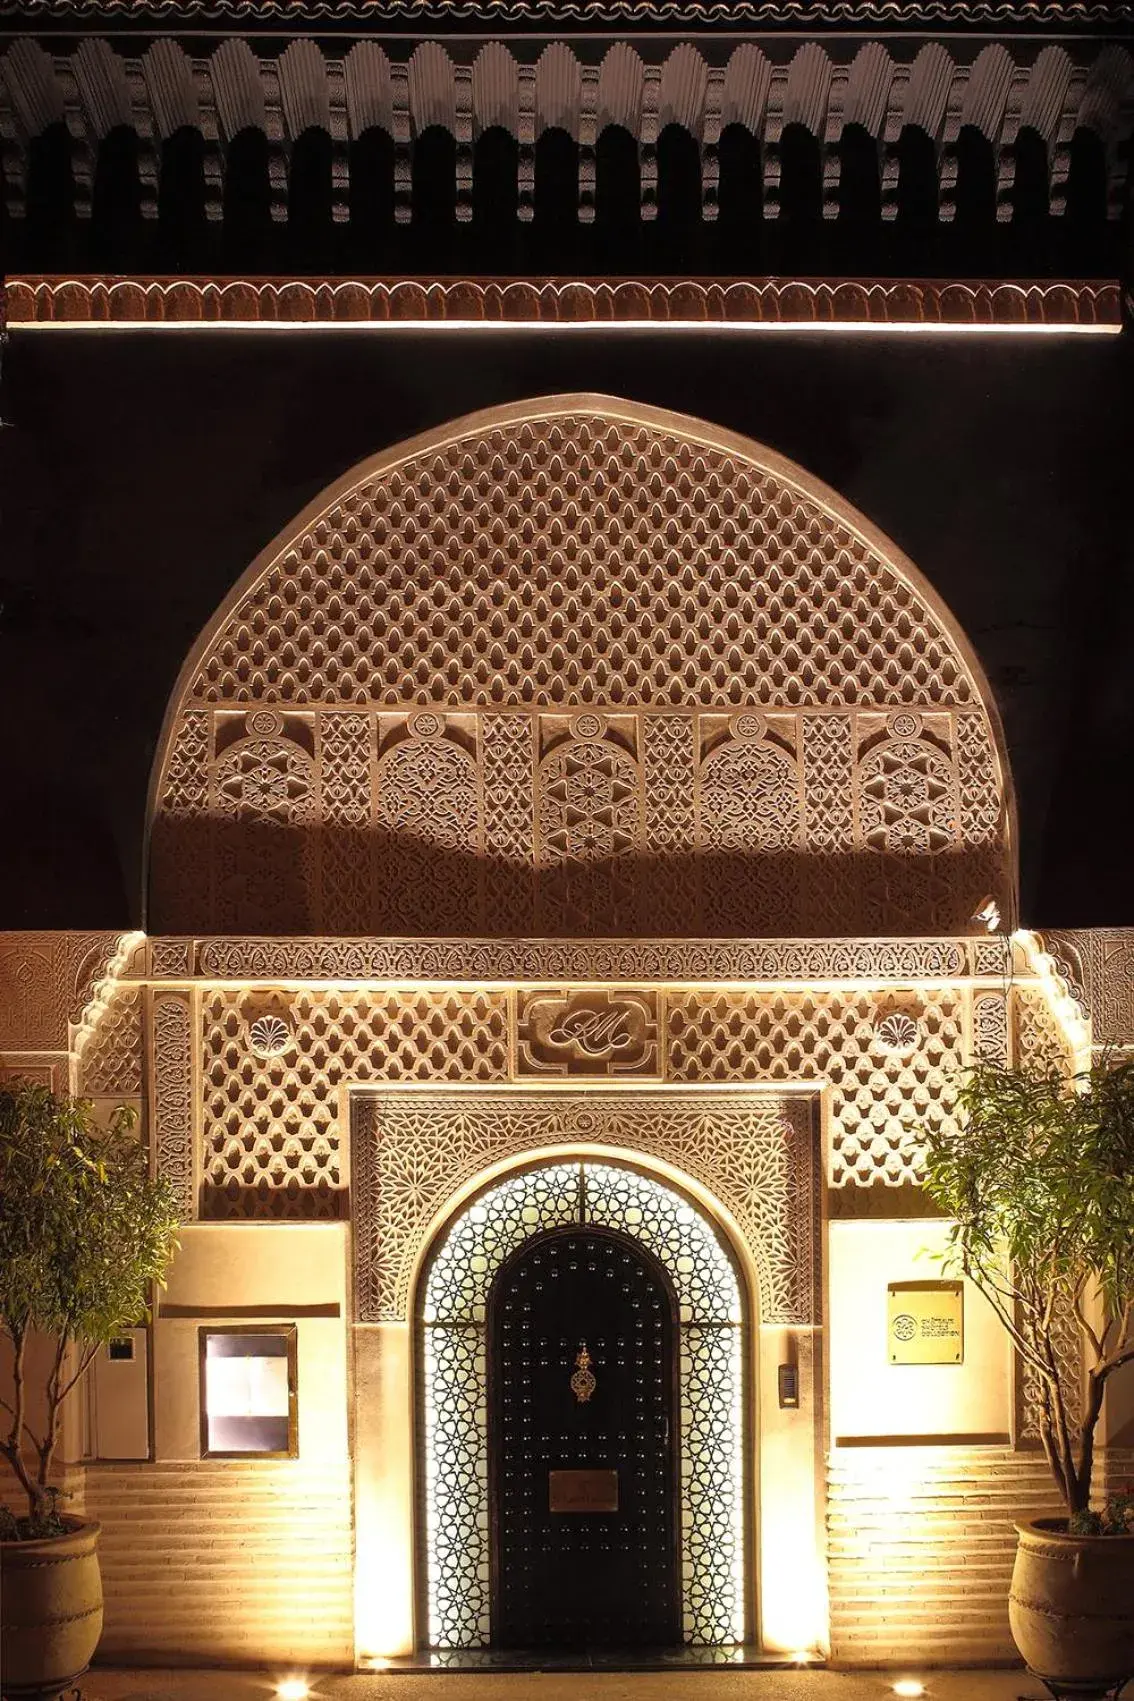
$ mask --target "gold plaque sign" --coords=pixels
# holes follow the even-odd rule
[[[960,1364],[963,1359],[963,1284],[959,1281],[912,1281],[891,1283],[888,1287],[888,1354],[890,1364]]]
[[[618,1511],[618,1474],[616,1469],[554,1469],[549,1472],[549,1512],[554,1513],[609,1513]]]

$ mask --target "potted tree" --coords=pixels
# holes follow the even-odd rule
[[[1134,1061],[1105,1059],[1074,1079],[981,1063],[970,1071],[958,1098],[963,1121],[959,1132],[929,1134],[925,1189],[953,1222],[946,1258],[978,1286],[1035,1377],[1041,1442],[1063,1507],[1062,1515],[1017,1525],[1019,1540],[1009,1602],[1012,1633],[1028,1667],[1058,1695],[1101,1696],[1134,1675],[1134,1495],[1114,1495],[1100,1511],[1091,1506],[1096,1433],[1108,1380],[1134,1356]],[[1060,1373],[1058,1337],[1070,1318],[1079,1339],[1082,1373],[1072,1388]]]
[[[160,1282],[175,1248],[178,1219],[170,1186],[150,1176],[147,1153],[133,1135],[134,1112],[120,1107],[104,1129],[97,1125],[89,1102],[53,1093],[41,1085],[17,1081],[0,1087],[0,1321],[8,1348],[0,1363],[0,1451],[14,1478],[18,1504],[0,1508],[0,1587],[3,1597],[0,1663],[4,1696],[55,1697],[87,1668],[102,1629],[102,1597],[96,1548],[99,1527],[59,1510],[60,1492],[53,1479],[63,1414],[102,1344],[146,1317],[152,1282]]]

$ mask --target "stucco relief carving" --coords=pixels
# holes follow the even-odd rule
[[[677,934],[963,932],[988,890],[1007,902],[1013,882],[996,735],[973,663],[916,572],[829,492],[764,449],[693,422],[595,397],[500,409],[379,458],[337,487],[276,557],[257,564],[199,648],[160,768],[152,885],[161,926],[187,931],[630,935],[663,922]]]
[[[1053,957],[1056,969],[1079,1007],[1091,1017],[1093,1045],[1097,1048],[1112,1046],[1134,1046],[1134,928],[1108,928],[1078,931],[1068,930],[1044,930],[1041,943]]]
[[[192,1031],[192,1006],[190,997],[161,996],[153,1000],[153,1106],[154,1156],[158,1173],[171,1183],[181,1215],[187,1220],[196,1216],[197,1202],[194,1175]]]
[[[924,1129],[954,1127],[953,1107],[965,1060],[965,991],[923,987],[905,1014],[918,1022],[919,1036],[916,1047],[890,1050],[877,1045],[878,1022],[891,1016],[874,993],[862,990],[740,992],[706,987],[669,995],[667,1078],[691,1082],[829,1082],[829,1182],[835,1187],[901,1186],[919,1181]]]
[[[990,281],[734,279],[430,279],[213,279],[88,279],[28,277],[7,279],[8,323],[106,322],[147,325],[184,322],[347,322],[428,320],[509,322],[652,321],[703,325],[707,321],[774,323],[1050,325],[1121,325],[1121,291],[1118,282],[1069,280]]]
[[[1049,1073],[1070,1074],[1075,1072],[1076,1062],[1073,1050],[1043,990],[1037,987],[1019,986],[1013,989],[1012,997],[1013,1017],[1013,1061],[1017,1067]]]
[[[379,718],[379,737],[382,748],[377,771],[377,818],[382,849],[380,854],[378,912],[392,930],[427,933],[454,931],[468,918],[466,883],[454,877],[449,865],[458,857],[474,872],[482,849],[480,772],[476,751],[476,729],[470,717],[457,718],[424,711],[409,716]]]
[[[967,1053],[967,989],[929,984],[886,993],[858,989],[590,988],[519,988],[515,994],[474,988],[309,987],[286,994],[214,987],[203,997],[203,1214],[212,1217],[334,1217],[343,1210],[342,1119],[345,1090],[368,1083],[463,1084],[659,1079],[675,1085],[812,1083],[829,1086],[830,1183],[838,1188],[900,1187],[917,1183],[925,1127],[952,1127],[953,1105]],[[288,1034],[281,1050],[267,1053],[253,1041],[255,1022],[285,1009]],[[891,1025],[891,1044],[878,1042]]]
[[[973,973],[1004,976],[1005,963],[1002,949],[990,958],[983,940],[870,938],[720,940],[708,938],[619,940],[611,941],[472,938],[437,940],[214,938],[200,941],[197,951],[198,974],[216,980],[294,980],[471,981],[493,980],[668,981],[782,981],[962,979]],[[1026,964],[1012,956],[1013,966],[1026,971]]]
[[[1058,1374],[1071,1418],[1075,1422],[1081,1412],[1083,1391],[1083,1336],[1077,1319],[1070,1305],[1062,1304],[1056,1309],[1054,1339]],[[1033,1367],[1017,1355],[1015,1359],[1017,1422],[1019,1440],[1038,1446],[1041,1442],[1040,1418],[1043,1392],[1040,1379]]]
[[[637,759],[637,717],[612,718],[588,712],[574,716],[563,730],[552,717],[541,717],[541,744],[545,750],[536,775],[536,836],[541,929],[551,933],[626,933],[636,931],[640,896],[639,857],[644,848],[641,770]]]
[[[192,978],[195,969],[193,942],[187,939],[161,939],[150,942],[150,967],[154,980],[176,980]]]
[[[109,933],[61,932],[0,932],[0,1049],[18,1051],[67,1051],[70,1025],[79,1026],[98,982],[105,977],[120,948],[121,935]]]
[[[143,1063],[142,1044],[142,991],[129,985],[116,988],[108,999],[94,1028],[80,1054],[79,1067],[79,1086],[84,1095],[99,1097],[135,1097],[142,1092]]]
[[[807,1323],[819,1316],[819,1169],[814,1109],[808,1100],[764,1094],[586,1093],[512,1093],[383,1093],[358,1095],[353,1104],[351,1142],[352,1209],[355,1226],[355,1301],[360,1321],[398,1320],[409,1316],[411,1275],[430,1225],[449,1197],[489,1165],[525,1153],[576,1142],[636,1151],[679,1168],[702,1185],[734,1215],[759,1270],[761,1317],[766,1322]]]
[[[284,1050],[263,1055],[253,1049],[251,1029],[262,1016],[279,1016],[283,1001],[271,995],[213,988],[202,999],[202,1215],[208,1218],[334,1218],[342,1213],[345,1176],[341,1159],[343,1096],[347,1086],[372,1082],[492,1082],[509,1078],[509,1027],[505,993],[455,989],[390,991],[302,988],[286,1004],[290,1036]]]
[[[763,924],[831,935],[881,918],[896,929],[962,931],[987,892],[1003,892],[1003,856],[973,809],[971,842],[965,840],[950,716],[934,716],[940,740],[877,738],[878,715],[861,713],[619,714],[574,716],[425,712],[340,714],[316,709],[305,717],[320,762],[286,739],[244,739],[210,763],[214,813],[207,819],[186,816],[183,846],[205,864],[201,903],[235,931],[240,906],[252,903],[260,927],[291,914],[298,930],[328,931],[347,922],[369,931],[428,935],[480,930],[557,935],[632,935],[663,918],[675,932],[733,935]],[[566,730],[577,721],[602,730],[582,739]],[[984,742],[987,784],[995,791],[991,744]],[[226,717],[209,712],[219,739]]]
[[[656,990],[610,992],[603,989],[575,991],[558,989],[522,992],[517,995],[517,1071],[518,1077],[655,1078],[661,1073],[659,995]]]
[[[983,1061],[1003,1066],[1009,1064],[1008,1006],[1005,994],[998,992],[980,992],[973,997],[973,1053]]]
[[[948,747],[926,734],[922,715],[901,711],[888,717],[885,736],[860,754],[857,769],[858,808],[865,844],[891,852],[924,855],[942,851],[959,840],[959,801],[952,758]]]

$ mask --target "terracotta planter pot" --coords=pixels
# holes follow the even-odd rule
[[[1071,1536],[1061,1527],[1065,1520],[1051,1519],[1016,1525],[1019,1539],[1009,1599],[1010,1626],[1018,1648],[1031,1672],[1048,1682],[1056,1694],[1086,1697],[1103,1696],[1134,1674],[1134,1536]]]
[[[100,1524],[68,1519],[68,1533],[50,1539],[0,1543],[0,1672],[4,1697],[54,1698],[87,1669],[102,1633],[103,1599],[97,1551]]]

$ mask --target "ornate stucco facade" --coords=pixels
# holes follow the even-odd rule
[[[0,935],[0,1059],[5,1070],[138,1107],[156,1169],[173,1181],[184,1212],[183,1246],[145,1337],[144,1374],[125,1385],[98,1378],[71,1443],[77,1491],[102,1525],[110,1655],[360,1664],[429,1644],[471,1647],[492,1634],[488,1608],[459,1609],[484,1584],[473,1490],[484,1448],[477,1346],[448,1430],[431,1415],[428,1274],[519,1177],[538,1178],[498,1232],[513,1239],[563,1220],[549,1174],[634,1175],[639,1192],[595,1180],[595,1221],[707,1224],[736,1268],[734,1408],[714,1415],[683,1391],[685,1459],[716,1482],[704,1435],[729,1424],[733,1619],[713,1612],[714,1577],[686,1605],[687,1635],[857,1661],[1006,1658],[1010,1517],[1049,1501],[1027,1390],[989,1314],[967,1293],[963,1364],[895,1367],[885,1357],[885,1286],[917,1276],[943,1237],[918,1188],[922,1131],[950,1125],[960,1072],[973,1056],[1082,1068],[1096,1046],[1134,1044],[1134,933],[1019,931],[1011,780],[992,692],[957,624],[911,563],[861,515],[796,465],[702,422],[603,397],[572,395],[493,409],[372,458],[322,493],[247,570],[192,650],[170,702],[151,787],[149,931]],[[196,1341],[203,1325],[253,1319],[297,1328],[298,1453],[292,1458],[203,1458]],[[468,1518],[462,1553],[437,1547],[440,1494]],[[1122,1468],[1130,1417],[1114,1398],[1103,1469]],[[496,1257],[475,1241],[465,1282],[487,1284]],[[471,1463],[446,1477],[437,1450],[465,1447]],[[686,1490],[686,1532],[705,1515]]]

